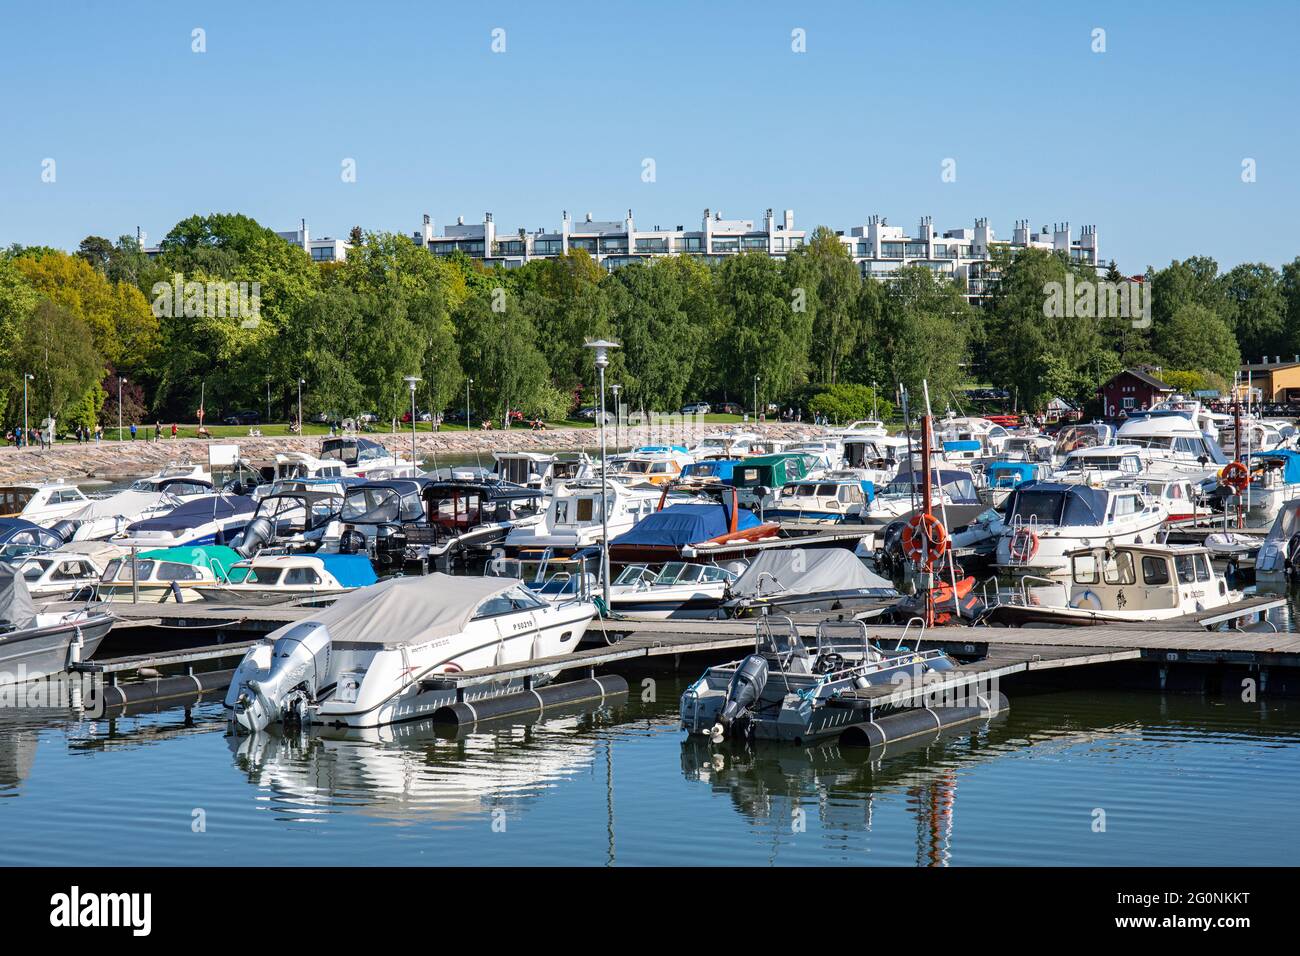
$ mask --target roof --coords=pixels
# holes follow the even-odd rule
[[[1108,385],[1122,376],[1127,375],[1131,376],[1148,385],[1159,390],[1172,392],[1174,389],[1163,381],[1144,371],[1130,368],[1119,372],[1106,383]]]
[[[1260,363],[1243,363],[1241,366],[1241,371],[1246,372],[1268,372],[1287,369],[1300,366],[1300,361],[1270,362],[1265,361]]]
[[[462,633],[482,601],[522,584],[520,580],[509,578],[446,575],[440,572],[422,576],[397,577],[345,594],[329,607],[316,612],[304,620],[286,625],[268,635],[268,640],[274,640],[305,624],[313,623],[325,626],[332,641],[360,643],[391,647],[418,644]]]

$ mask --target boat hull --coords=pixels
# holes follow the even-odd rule
[[[66,671],[69,663],[69,649],[76,639],[79,628],[82,644],[77,656],[81,661],[90,658],[111,629],[114,620],[111,615],[97,614],[82,620],[0,634],[0,685],[23,683]]]

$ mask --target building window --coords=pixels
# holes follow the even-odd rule
[[[733,253],[738,251],[739,247],[739,239],[734,237],[729,238],[715,237],[712,242],[712,250],[716,253]]]
[[[606,254],[615,253],[622,254],[626,253],[628,249],[626,237],[619,237],[615,238],[601,238],[600,245],[601,252]]]
[[[899,259],[903,258],[903,254],[904,244],[900,242],[882,242],[882,257],[889,259]]]
[[[569,244],[571,249],[582,249],[594,255],[597,251],[597,240],[592,237],[570,237]]]
[[[741,241],[741,248],[747,250],[761,250],[766,251],[767,247],[767,240],[765,236],[760,236],[756,237],[743,237]]]
[[[679,249],[688,252],[703,252],[703,243],[701,238],[697,236],[685,236],[677,240]]]
[[[534,252],[538,255],[558,255],[563,253],[563,241],[560,239],[537,239],[534,243]]]
[[[646,238],[636,240],[636,252],[641,253],[668,253],[668,243],[666,238]]]
[[[312,247],[311,254],[312,259],[319,262],[334,261],[335,257],[333,247]]]
[[[926,242],[907,242],[906,247],[905,254],[907,258],[925,258],[928,254]]]

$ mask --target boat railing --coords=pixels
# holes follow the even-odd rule
[[[1002,604],[1002,596],[997,575],[993,574],[979,584],[979,591],[984,607],[991,608]]]
[[[918,626],[916,645],[913,650],[919,649],[920,644],[924,638],[926,627],[926,623],[923,617],[915,616],[907,621],[895,647],[895,651],[900,650],[904,647],[904,642],[910,633],[914,624]]]
[[[1030,586],[1030,582],[1039,582],[1053,588],[1059,587],[1062,591],[1064,596],[1064,606],[1069,606],[1069,589],[1064,581],[1033,575],[1025,575],[1018,581],[1020,606],[1028,607],[1033,604]]]

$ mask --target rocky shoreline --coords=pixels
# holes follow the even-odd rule
[[[151,474],[171,462],[207,463],[209,440],[165,438],[158,442],[149,441],[57,444],[51,449],[0,447],[0,482],[30,482],[66,479],[70,481],[99,480],[111,481]],[[566,429],[538,432],[520,428],[507,431],[427,433],[417,435],[417,451],[422,459],[441,454],[490,456],[493,451],[545,451],[582,449],[594,454],[599,448],[598,432],[593,429]],[[254,462],[271,460],[277,452],[296,451],[319,454],[322,436],[276,437],[215,439],[217,444],[238,444],[243,459]],[[757,431],[776,440],[798,440],[822,433],[822,429],[808,424],[773,423],[754,426],[717,426],[700,429],[686,437],[689,444],[706,434],[734,427]],[[621,447],[664,441],[664,436],[644,427],[621,429]],[[363,435],[404,456],[410,456],[410,433]],[[612,447],[614,435],[612,429],[605,434]]]

